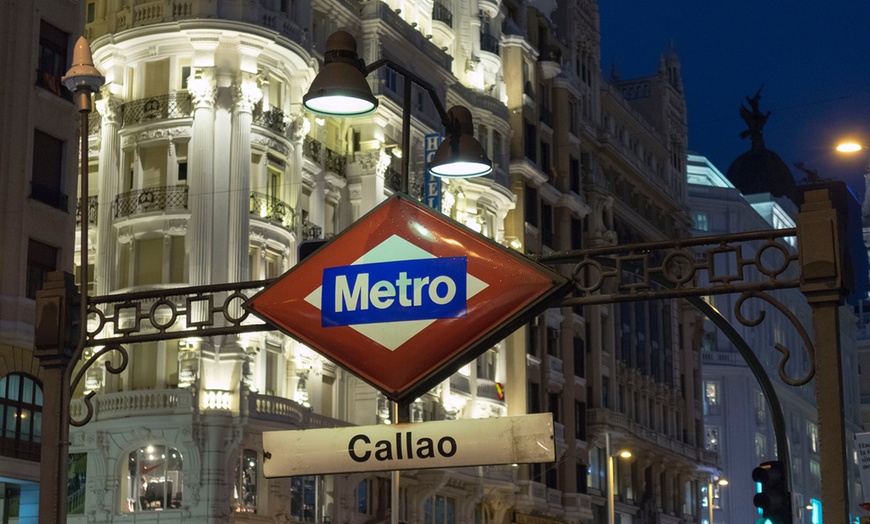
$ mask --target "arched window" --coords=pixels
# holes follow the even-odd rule
[[[39,460],[40,454],[42,411],[43,396],[41,387],[33,377],[18,373],[13,373],[0,378],[0,455],[13,456],[29,460]]]
[[[128,459],[128,475],[123,487],[124,494],[122,498],[123,504],[122,511],[130,512],[181,508],[183,491],[182,480],[182,455],[177,449],[162,445],[148,445],[130,453]]]

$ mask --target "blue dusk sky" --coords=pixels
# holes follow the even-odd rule
[[[792,164],[800,161],[823,177],[845,180],[861,199],[864,185],[861,174],[870,160],[870,151],[847,156],[832,150],[840,137],[854,136],[870,146],[870,3],[865,0],[838,0],[831,2],[804,0],[600,0],[602,55],[601,69],[608,79],[614,66],[622,79],[656,74],[659,57],[673,46],[680,57],[688,112],[688,139],[690,151],[707,156],[724,174],[733,160],[750,148],[749,140],[738,137],[745,127],[738,108],[764,84],[759,108],[772,113],[764,130],[766,146],[786,162],[798,182],[806,176]]]

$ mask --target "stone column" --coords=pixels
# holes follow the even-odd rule
[[[96,107],[102,117],[101,144],[99,155],[99,200],[97,224],[95,283],[94,293],[98,296],[108,295],[117,286],[116,257],[117,241],[113,225],[114,201],[119,189],[121,173],[119,168],[120,154],[119,120],[120,116],[118,99],[112,96],[108,89],[103,89],[102,98],[96,102]],[[87,220],[86,210],[83,206],[82,220]]]
[[[229,222],[228,227],[229,236],[228,277],[229,282],[249,280],[248,255],[248,233],[250,221],[250,203],[251,129],[253,108],[262,97],[262,93],[253,75],[246,73],[242,73],[233,88],[234,108],[231,141],[228,218]]]
[[[216,92],[215,76],[213,69],[205,69],[196,73],[195,77],[189,81],[189,90],[192,96],[194,107],[194,112],[191,142],[188,154],[189,161],[188,176],[189,191],[188,196],[188,206],[191,212],[186,249],[189,253],[189,280],[192,285],[203,285],[211,282],[211,262],[210,252],[212,244],[214,213],[212,172],[214,167],[213,153],[214,137],[214,107]]]

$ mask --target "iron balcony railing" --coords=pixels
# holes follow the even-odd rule
[[[291,230],[295,227],[296,220],[296,216],[295,212],[291,206],[285,202],[271,195],[256,192],[252,192],[250,196],[250,213],[251,215],[280,225]]]
[[[98,219],[98,196],[89,196],[87,200],[87,222],[89,226],[96,226]],[[78,199],[76,209],[76,225],[77,227],[81,225],[82,215],[82,203],[81,199]]]
[[[320,163],[320,152],[322,148],[322,144],[318,141],[310,136],[306,136],[304,139],[303,152],[303,156],[311,160]]]
[[[328,170],[334,172],[343,178],[345,177],[346,157],[328,148],[325,149],[324,167]]]
[[[98,135],[101,133],[102,121],[102,117],[100,113],[96,111],[92,111],[89,115],[88,126],[88,132],[89,136]]]
[[[480,47],[481,51],[489,52],[495,54],[499,54],[499,39],[492,35],[481,31],[480,36]]]
[[[323,238],[322,233],[323,232],[322,227],[316,225],[312,223],[306,219],[304,219],[302,225],[302,236],[303,240],[310,240]]]
[[[287,129],[287,125],[286,116],[283,111],[276,107],[269,105],[265,111],[261,100],[254,108],[252,116],[252,124],[272,130],[281,135],[285,133]]]
[[[184,210],[188,208],[188,186],[183,185],[163,186],[140,189],[117,195],[115,199],[115,218],[126,217],[142,213],[157,211]]]
[[[309,136],[306,136],[303,145],[303,156],[307,158],[328,170],[344,178],[346,177],[346,168],[347,160],[345,156],[329,148],[323,146],[321,142]]]
[[[122,126],[144,123],[159,120],[189,117],[192,113],[192,101],[189,93],[171,93],[127,102],[121,106],[122,120]]]
[[[445,5],[440,2],[436,0],[433,6],[432,21],[439,21],[445,23],[449,27],[453,28],[453,17],[452,13]]]

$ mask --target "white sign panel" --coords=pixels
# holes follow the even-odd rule
[[[861,481],[863,488],[863,504],[870,505],[870,432],[866,433],[860,433],[855,435]],[[869,511],[870,509],[864,508]]]
[[[264,463],[264,475],[268,478],[335,473],[343,473],[521,463],[551,462],[555,460],[554,426],[551,413],[509,417],[446,421],[393,425],[363,426],[309,430],[272,431],[263,433],[263,446],[268,458]]]

